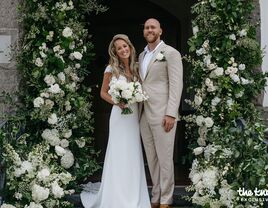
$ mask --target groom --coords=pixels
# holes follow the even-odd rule
[[[165,44],[160,38],[162,31],[159,21],[153,18],[150,18],[145,22],[143,31],[144,37],[148,43],[144,50],[139,56],[140,72],[143,88],[149,97],[140,110],[140,122],[141,134],[145,150],[153,185],[152,190],[152,208],[169,208],[172,203],[172,200],[174,188],[174,173],[173,156],[175,135],[178,117],[178,112],[183,84],[183,71],[181,57],[180,53],[175,49]]]

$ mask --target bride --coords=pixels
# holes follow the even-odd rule
[[[110,116],[109,131],[109,138],[105,158],[101,182],[98,190],[96,192],[96,184],[89,183],[87,189],[89,190],[81,192],[81,197],[82,203],[85,208],[150,208],[150,203],[146,181],[139,130],[138,107],[137,103],[132,104],[130,107],[134,113],[122,116],[121,112],[125,105],[121,103],[116,105],[112,100],[111,96],[108,94],[110,81],[112,77],[119,79],[130,81],[134,81],[139,79],[137,68],[135,61],[135,50],[127,35],[119,34],[114,36],[109,46],[109,53],[110,57],[109,66],[105,69],[102,87],[101,90],[101,97],[106,101],[113,105],[112,111]]]

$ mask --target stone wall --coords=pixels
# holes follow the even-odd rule
[[[1,0],[0,3],[0,41],[2,41],[1,45],[2,44],[4,43],[5,37],[9,38],[12,46],[11,48],[15,47],[17,44],[18,39],[19,35],[19,26],[17,17],[18,17],[17,7],[20,0]],[[12,59],[11,60],[4,63],[0,63],[0,93],[2,94],[3,91],[9,92],[13,92],[18,90],[19,77],[16,68],[16,63],[14,59],[11,54]],[[3,98],[4,97],[0,96],[0,117],[6,110],[7,112],[7,107],[4,106],[3,102]],[[1,52],[3,57],[3,50],[2,52],[0,48],[0,54]]]

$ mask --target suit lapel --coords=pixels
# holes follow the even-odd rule
[[[156,50],[153,55],[153,56],[148,65],[148,66],[145,77],[144,76],[144,80],[145,80],[148,74],[151,69],[151,65],[156,61],[156,57],[158,53],[162,50],[163,50],[164,46],[165,48],[165,43],[161,43],[161,44]]]
[[[139,74],[142,81],[144,80],[143,77],[141,67],[142,69],[142,63],[144,56],[144,52],[145,54],[144,50],[139,56]]]

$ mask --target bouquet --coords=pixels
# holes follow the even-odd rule
[[[137,102],[141,102],[147,100],[148,98],[145,93],[142,89],[140,82],[136,81],[132,82],[128,82],[125,80],[121,79],[117,79],[113,76],[109,85],[110,88],[108,92],[111,96],[114,103],[117,104],[122,103],[126,105],[126,107],[122,110],[121,114],[130,114],[134,112],[132,110],[129,105]]]

